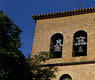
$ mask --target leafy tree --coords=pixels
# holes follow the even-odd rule
[[[46,60],[50,59],[50,57],[48,53],[47,52],[43,52],[37,53],[39,55],[35,55],[30,58],[25,59],[25,58],[21,51],[20,50],[22,44],[21,41],[20,35],[22,31],[21,30],[10,18],[1,11],[0,12],[0,80],[21,80],[19,79],[24,80],[50,80],[50,78],[55,77],[54,73],[55,69],[54,67],[42,67],[41,64],[42,61],[46,61]]]
[[[31,78],[29,79],[27,80],[31,80],[30,79],[33,80],[49,80],[53,77],[55,77],[54,73],[57,69],[57,68],[52,66],[50,67],[43,67],[41,66],[41,62],[45,62],[47,60],[51,58],[48,52],[41,52],[37,53],[37,55],[32,55],[32,57],[28,58],[26,61],[29,66],[28,65],[29,69],[28,67],[29,70],[26,70],[31,72],[31,76],[27,78]]]
[[[20,36],[21,32],[22,32],[20,28],[15,24],[14,23],[10,18],[1,11],[0,12],[0,80],[16,80],[21,78],[21,79],[23,78],[23,74],[24,68],[23,69],[24,63],[24,56],[20,50],[21,46],[21,44],[22,44],[20,40]]]

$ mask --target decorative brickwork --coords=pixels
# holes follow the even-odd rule
[[[95,80],[95,47],[95,8],[89,8],[87,9],[82,9],[70,11],[59,13],[54,13],[42,15],[33,16],[33,18],[37,20],[36,23],[35,33],[34,38],[32,52],[32,54],[36,54],[36,53],[41,51],[45,51],[49,52],[50,50],[50,44],[51,38],[54,34],[59,33],[61,33],[62,34],[64,38],[62,44],[63,42],[62,49],[62,58],[56,58],[48,60],[44,63],[43,64],[48,66],[49,65],[57,66],[58,67],[58,71],[54,74],[57,74],[57,77],[54,79],[51,80],[59,80],[60,77],[64,74],[70,74],[70,75],[72,78],[72,80]],[[74,33],[75,33],[80,30],[82,30],[86,32],[87,34],[87,55],[85,56],[78,56],[74,57],[73,54],[73,43]],[[65,65],[60,65],[60,64],[64,64]],[[69,16],[67,15],[70,14]],[[54,17],[49,17],[52,16]],[[72,13],[72,17],[71,15]],[[74,62],[74,66],[73,64]],[[78,15],[75,15],[76,14]],[[67,17],[64,17],[65,16]],[[66,65],[67,64],[69,65]],[[76,64],[78,65],[75,65]]]
[[[32,18],[36,20],[43,19],[54,18],[63,17],[76,15],[80,15],[88,13],[92,13],[95,12],[95,8],[87,8],[85,9],[80,9],[68,11],[60,12],[55,13],[51,13],[40,15],[35,15],[31,16],[34,17]]]

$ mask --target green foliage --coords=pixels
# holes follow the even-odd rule
[[[23,76],[24,75],[22,75],[24,71],[23,67],[24,65],[24,57],[21,51],[20,52],[21,44],[22,44],[20,40],[20,35],[22,31],[20,29],[17,25],[16,26],[12,20],[10,20],[10,18],[1,11],[0,12],[0,80],[16,80],[21,78],[22,80]]]
[[[39,52],[39,54],[38,52],[36,56],[36,54],[32,56],[32,57],[27,59],[27,64],[28,64],[30,68],[28,68],[30,72],[31,70],[32,74],[31,79],[34,80],[49,80],[53,77],[55,77],[54,73],[56,70],[56,68],[54,67],[43,67],[41,66],[41,62],[45,62],[46,60],[50,59],[50,56],[48,52]]]
[[[7,80],[5,79],[9,77],[7,76],[8,74],[8,73],[4,71],[2,70],[4,69],[0,70],[0,80]]]
[[[22,44],[20,40],[21,40],[20,35],[22,31],[21,30],[10,18],[1,11],[0,12],[0,80],[50,80],[50,78],[55,77],[54,73],[55,69],[54,67],[42,67],[40,66],[42,61],[46,61],[46,60],[50,59],[50,57],[49,53],[45,52],[36,53],[38,54],[36,55],[35,55],[30,58],[27,58],[25,61],[25,58],[20,50]]]
[[[0,46],[2,46],[1,49],[4,48],[3,52],[4,51],[6,50],[7,51],[12,51],[16,52],[17,51],[18,53],[19,50],[17,49],[21,47],[20,35],[22,31],[19,29],[19,27],[14,24],[12,20],[9,19],[9,17],[1,12],[0,13]]]

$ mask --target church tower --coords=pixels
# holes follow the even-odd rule
[[[85,9],[80,9],[68,11],[63,12],[46,14],[40,15],[34,15],[33,18],[34,19],[36,20],[36,25],[34,39],[32,51],[32,54],[34,54],[38,52],[45,51],[49,52],[54,55],[55,55],[52,59],[48,60],[44,65],[45,66],[55,66],[59,69],[57,70],[59,71],[55,72],[56,76],[57,77],[51,80],[95,80],[95,43],[95,8],[87,8]]]

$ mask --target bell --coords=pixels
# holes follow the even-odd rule
[[[54,46],[54,51],[52,52],[57,53],[62,52],[62,46],[61,41],[63,40],[59,39],[57,41],[56,39],[56,44]]]
[[[78,53],[83,53],[84,51],[81,45],[79,47]]]
[[[65,78],[62,80],[72,80],[69,78]]]
[[[56,46],[55,48],[54,46],[54,51],[52,52],[62,52],[61,47],[62,46]]]

